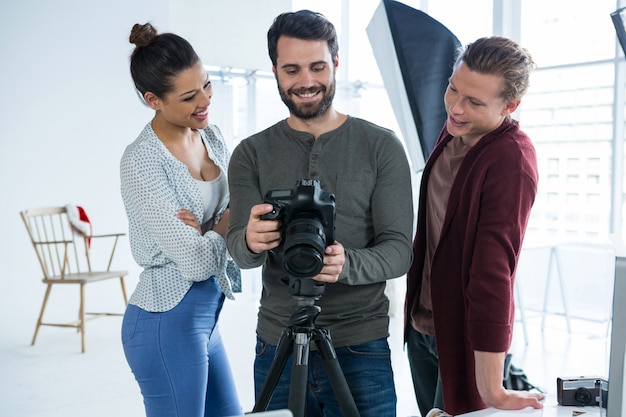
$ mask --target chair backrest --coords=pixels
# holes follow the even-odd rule
[[[44,275],[45,279],[64,279],[68,274],[85,273],[91,272],[91,263],[89,249],[86,238],[74,231],[68,217],[66,207],[48,207],[31,209],[20,212]]]

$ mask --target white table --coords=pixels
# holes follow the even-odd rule
[[[557,401],[556,394],[548,394],[545,400],[543,401],[544,409],[535,409],[529,408],[521,410],[510,411],[506,410],[500,410],[491,408],[464,414],[454,417],[512,417],[516,416],[525,417],[570,417],[578,415],[577,412],[585,412],[579,417],[606,417],[606,409],[595,406],[593,407],[580,407],[560,406]]]

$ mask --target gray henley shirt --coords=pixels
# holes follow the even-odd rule
[[[233,152],[229,166],[230,204],[230,228],[226,244],[234,260],[243,268],[253,268],[263,265],[263,288],[258,316],[257,334],[272,345],[277,343],[292,314],[297,310],[297,302],[289,293],[285,281],[288,277],[281,265],[283,255],[270,252],[255,254],[246,246],[245,231],[251,206],[262,203],[266,191],[274,189],[293,189],[298,179],[318,179],[322,189],[336,195],[336,240],[344,246],[346,261],[338,283],[326,284],[324,294],[314,303],[322,308],[315,324],[329,330],[335,347],[359,344],[389,336],[388,300],[384,292],[386,280],[404,275],[409,269],[412,259],[413,204],[410,171],[404,148],[393,132],[361,119],[349,117],[338,129],[322,134],[316,141],[311,134],[292,129],[285,120],[242,141]]]

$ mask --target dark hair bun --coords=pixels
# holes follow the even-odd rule
[[[135,44],[137,48],[146,46],[153,42],[153,40],[157,37],[158,33],[156,29],[149,23],[141,25],[142,24],[135,24],[132,29],[130,35],[129,39],[130,43]]]

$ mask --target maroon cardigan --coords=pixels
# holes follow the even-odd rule
[[[474,351],[505,352],[510,348],[514,318],[514,277],[525,231],[537,190],[538,175],[535,150],[528,136],[520,130],[517,121],[507,118],[500,127],[486,135],[468,152],[459,169],[451,189],[439,243],[433,257],[431,273],[431,292],[436,339],[443,389],[444,409],[454,415],[487,408],[477,391],[474,366]],[[413,263],[407,275],[407,291],[405,303],[405,340],[410,324],[410,312],[419,299],[426,244],[425,237],[425,210],[428,180],[433,164],[452,137],[444,127],[423,171],[420,190],[417,229],[413,247]]]

